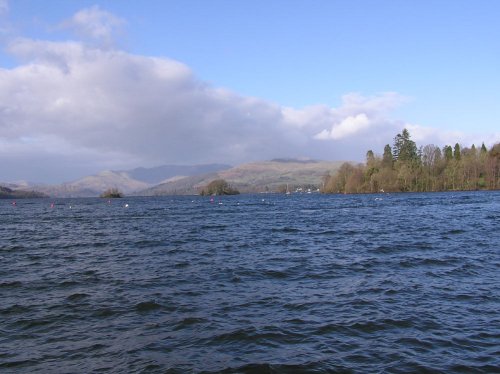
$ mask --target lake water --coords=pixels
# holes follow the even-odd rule
[[[485,373],[500,372],[500,192],[356,195],[245,195],[225,197],[182,197],[103,199],[18,200],[15,206],[8,200],[0,200],[0,371],[12,373],[107,373],[321,373],[325,372],[386,373]]]

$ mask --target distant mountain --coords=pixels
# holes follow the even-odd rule
[[[151,185],[150,184],[133,179],[126,172],[104,171],[96,175],[88,176],[72,182],[64,183],[59,185],[45,186],[38,186],[37,188],[50,196],[61,197],[94,197],[98,196],[106,190],[112,188],[116,188],[126,194],[147,188]]]
[[[152,196],[175,195],[192,195],[199,194],[201,188],[213,180],[218,178],[218,173],[209,173],[200,175],[184,177],[173,178],[170,180],[144,190],[136,192],[135,195],[144,196]]]
[[[184,177],[217,172],[231,168],[231,165],[217,164],[204,164],[202,165],[166,165],[149,168],[144,168],[142,167],[124,171],[130,177],[136,180],[151,184],[158,184],[175,177],[184,176]]]
[[[35,188],[53,197],[94,197],[98,196],[106,190],[112,188],[116,188],[126,195],[134,194],[134,192],[147,189],[158,183],[182,179],[188,176],[199,174],[204,174],[224,170],[231,167],[227,165],[217,164],[208,164],[204,165],[192,165],[188,166],[174,165],[167,165],[150,168],[139,168],[121,171],[104,171],[92,176],[87,176],[78,180],[57,185],[39,185]]]
[[[198,194],[201,189],[216,179],[224,179],[242,193],[257,192],[282,192],[288,188],[292,191],[298,188],[320,188],[323,176],[328,173],[334,173],[343,162],[334,162],[310,160],[278,159],[271,161],[257,162],[240,165],[235,167],[219,164],[195,165],[191,166],[167,165],[151,168],[139,168],[122,171],[105,171],[101,173],[58,185],[41,185],[23,186],[23,190],[34,189],[53,197],[96,197],[111,188],[115,188],[127,195],[138,195],[143,196],[185,194]]]
[[[242,193],[257,192],[273,192],[284,191],[287,187],[291,190],[298,188],[320,188],[324,174],[335,172],[343,162],[334,162],[310,160],[277,159],[270,161],[249,163],[213,173],[183,178],[177,178],[136,193],[143,196],[159,195],[184,194],[197,194],[202,188],[215,179],[224,179]]]

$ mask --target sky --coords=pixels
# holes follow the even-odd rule
[[[385,144],[392,144],[394,136],[406,127],[417,145],[492,145],[500,140],[500,1],[490,0],[374,0],[181,0],[102,0],[0,0],[0,181],[65,182],[104,170],[119,170],[168,164],[240,163],[281,158],[363,161],[369,148],[380,155]]]

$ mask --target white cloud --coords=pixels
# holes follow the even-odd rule
[[[369,119],[365,113],[361,113],[353,116],[349,116],[341,121],[338,125],[334,125],[330,131],[324,130],[315,136],[316,139],[320,139],[324,140],[329,139],[341,139],[345,137],[355,135],[362,131],[367,129],[370,127],[371,123]]]
[[[477,146],[482,144],[483,142],[489,147],[500,140],[500,132],[491,133],[491,134],[468,133],[461,131],[451,131],[443,130],[412,124],[408,124],[404,126],[408,129],[414,141],[421,145],[434,144],[442,146],[445,145],[453,145],[457,143],[468,148],[473,144]]]
[[[117,34],[121,32],[126,23],[124,19],[118,17],[111,13],[100,9],[99,6],[96,5],[89,8],[83,9],[77,12],[73,17],[62,24],[62,27],[68,28],[74,30],[77,34],[79,36],[86,40],[97,42],[102,46],[108,46],[113,45]]]
[[[72,148],[74,159],[90,159],[97,170],[102,167],[121,168],[127,163],[132,166],[168,163],[194,163],[217,162],[235,163],[279,157],[306,157],[326,159],[361,159],[368,148],[389,141],[402,127],[402,122],[389,119],[390,110],[400,104],[403,98],[392,92],[370,97],[364,97],[358,94],[345,95],[341,106],[337,108],[320,105],[299,109],[282,107],[257,98],[244,97],[228,90],[213,87],[195,77],[188,67],[174,60],[134,55],[118,50],[92,48],[76,42],[51,42],[17,38],[10,44],[9,51],[27,62],[13,69],[0,70],[0,140],[19,145],[11,151],[11,156],[27,154],[26,139],[30,139],[32,154],[34,149],[45,155],[58,155],[67,158]]]
[[[106,51],[88,48],[78,43],[58,43],[18,39],[9,47],[12,52],[25,57],[30,62],[11,70],[0,70],[0,78],[4,84],[0,88],[0,127],[3,138],[16,139],[27,137],[54,136],[76,145],[104,151],[116,151],[164,162],[196,161],[204,157],[214,159],[233,159],[231,149],[238,145],[240,159],[247,157],[271,142],[268,136],[278,137],[279,133],[268,125],[282,122],[280,108],[257,99],[241,97],[233,93],[213,88],[195,78],[186,66],[173,60],[136,56],[117,51]]]
[[[338,122],[341,126],[332,132],[332,139],[340,138],[339,131],[349,132],[354,117],[358,127],[368,120],[365,114],[355,114],[356,109],[377,113],[372,101],[358,102],[355,109],[342,107],[333,109],[323,105],[301,109],[286,108],[255,98],[244,97],[230,91],[213,87],[196,78],[187,66],[169,59],[132,55],[122,51],[91,48],[75,42],[49,42],[18,38],[9,47],[10,52],[27,61],[14,69],[0,70],[0,138],[13,144],[24,144],[11,152],[21,154],[27,150],[24,139],[30,139],[40,153],[66,155],[69,148],[83,157],[92,151],[92,163],[99,159],[96,155],[102,155],[102,162],[96,164],[96,168],[108,165],[111,155],[121,155],[115,166],[122,163],[139,164],[222,162],[234,163],[285,156],[302,156],[331,159],[338,158],[335,147],[319,145],[314,135]]]
[[[74,179],[77,173],[140,166],[150,166],[167,163],[197,163],[220,162],[235,164],[242,162],[280,157],[306,157],[322,159],[362,159],[367,149],[382,151],[384,144],[391,143],[395,134],[408,127],[416,140],[444,139],[444,135],[436,130],[410,124],[391,118],[392,111],[409,99],[392,92],[369,96],[353,93],[345,95],[340,106],[335,109],[323,104],[299,109],[280,106],[257,98],[245,97],[225,89],[214,87],[197,78],[185,64],[169,59],[135,55],[109,48],[115,28],[123,24],[121,20],[95,6],[77,13],[69,23],[91,38],[103,40],[105,49],[78,42],[55,42],[22,38],[13,39],[7,49],[25,63],[11,69],[0,69],[0,157],[11,161],[0,163],[1,176],[18,175],[21,169],[31,179],[44,179]]]

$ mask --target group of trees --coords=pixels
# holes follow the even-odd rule
[[[469,148],[461,147],[458,143],[453,147],[448,145],[441,149],[433,144],[418,148],[415,142],[411,138],[408,130],[404,129],[401,133],[396,135],[392,148],[388,143],[385,147],[382,156],[375,155],[372,150],[367,151],[365,164],[353,165],[349,163],[344,163],[335,175],[325,175],[323,186],[323,193],[362,193],[385,192],[416,192],[458,190],[500,189],[500,143],[496,144],[488,150],[483,143],[479,149],[473,145]]]
[[[122,192],[116,188],[110,188],[106,190],[99,196],[102,198],[121,198],[124,196]]]
[[[239,191],[230,186],[228,182],[223,179],[218,179],[211,182],[204,188],[200,192],[201,196],[210,195],[234,195],[239,194]]]

